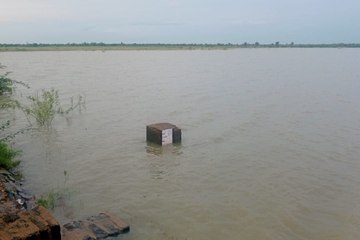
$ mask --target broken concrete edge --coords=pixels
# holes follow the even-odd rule
[[[171,142],[175,144],[180,143],[182,138],[182,134],[181,129],[176,126],[176,125],[168,123],[154,123],[156,124],[151,124],[146,126],[146,138],[147,142],[149,142],[154,143],[159,145],[163,145],[164,141],[163,136],[163,132],[167,130],[172,129],[172,135]]]
[[[92,216],[84,220],[75,221],[68,223],[63,226],[62,232],[63,240],[80,239],[105,239],[109,237],[115,237],[121,234],[129,233],[131,227],[121,219],[115,215],[109,212],[105,212],[99,214],[95,216]]]
[[[5,240],[11,240],[15,239],[24,240],[33,239],[46,240],[44,239],[60,240],[61,238],[60,226],[56,219],[49,213],[47,209],[43,208],[41,205],[31,210],[23,211],[17,213],[16,217],[11,220],[12,221],[5,222],[3,217],[0,221],[0,239]]]
[[[100,215],[102,214],[106,216],[116,225],[121,228],[121,233],[128,233],[130,231],[130,227],[128,223],[127,223],[123,220],[115,215],[115,214],[108,212],[102,212],[104,213],[100,213]]]

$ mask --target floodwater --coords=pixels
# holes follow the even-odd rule
[[[15,79],[29,83],[32,89],[18,88],[17,97],[21,98],[40,89],[53,87],[59,90],[63,105],[67,105],[70,97],[80,95],[86,97],[86,109],[79,113],[75,110],[69,119],[57,118],[49,131],[35,130],[16,136],[15,147],[22,150],[22,167],[28,189],[38,196],[52,190],[67,192],[54,212],[62,222],[96,214],[105,210],[114,212],[131,224],[131,232],[120,239],[300,239],[334,240],[360,239],[360,49],[240,49],[235,50],[193,51],[140,51],[16,52],[0,53],[0,62],[5,65]],[[145,125],[158,122],[171,122],[182,129],[183,141],[181,145],[160,148],[147,144],[145,138]],[[27,123],[21,112],[1,114],[0,118],[11,117],[19,128]]]

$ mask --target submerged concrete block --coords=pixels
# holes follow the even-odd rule
[[[155,124],[147,125],[146,128],[146,137],[148,142],[150,142],[161,145],[165,145],[173,143],[180,143],[181,141],[181,129],[180,129],[175,125],[168,123],[157,123]]]

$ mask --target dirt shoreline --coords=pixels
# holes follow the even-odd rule
[[[90,240],[105,239],[130,232],[130,227],[126,222],[119,218],[115,214],[108,212],[99,213],[97,216],[92,216],[83,220],[73,221],[60,227],[59,221],[45,208],[36,204],[35,197],[28,193],[22,186],[22,182],[15,179],[15,174],[10,171],[0,168],[0,240],[45,240],[49,239],[54,240],[69,240],[86,239]]]
[[[7,240],[20,239],[18,240],[36,239],[40,240],[51,239],[56,240],[61,239],[61,235],[59,222],[55,219],[49,211],[41,206],[37,206],[35,202],[35,198],[28,193],[22,186],[21,181],[17,181],[13,173],[4,169],[0,169],[0,239]]]

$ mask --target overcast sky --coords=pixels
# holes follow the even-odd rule
[[[124,43],[236,43],[250,42],[271,43],[278,41],[282,43],[294,42],[299,43],[345,43],[360,42],[360,0],[0,0],[0,43],[24,43],[28,42],[49,43],[87,42]]]

